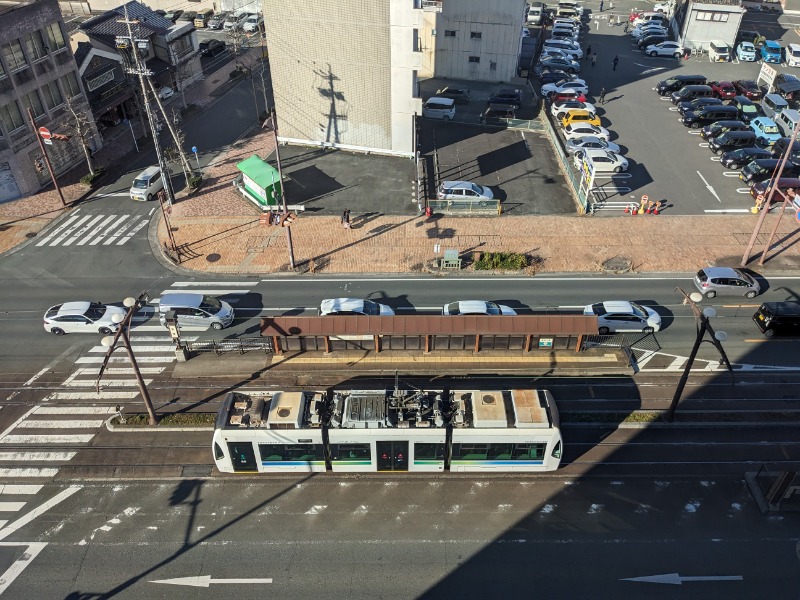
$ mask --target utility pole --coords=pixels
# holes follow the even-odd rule
[[[796,195],[795,190],[789,188],[785,194],[780,190],[777,191],[784,197],[784,200],[778,217],[762,252],[758,262],[759,266],[763,265],[770,247],[779,227],[783,215],[789,202],[795,199]]]
[[[789,158],[794,143],[797,137],[800,126],[800,120],[793,130],[790,142],[783,156],[778,168],[777,175],[771,181],[767,197],[761,209],[761,213],[740,264],[742,268],[746,267],[750,258],[750,254],[767,215],[776,189],[784,168]],[[763,253],[761,259],[759,264],[763,264]]]
[[[283,182],[279,148],[277,118],[274,108],[271,111],[271,118],[275,147],[276,159],[280,185],[280,192],[284,217],[288,214],[288,210]],[[295,260],[294,256],[291,230],[291,226],[286,226],[286,233],[289,258],[289,262],[291,269],[295,269]]]
[[[138,50],[139,44],[149,44],[148,40],[134,38],[131,25],[140,23],[138,19],[129,19],[126,5],[124,4],[125,18],[118,21],[127,25],[128,37],[118,36],[116,40],[116,46],[119,51],[128,49],[133,56],[135,68],[127,68],[128,73],[138,76],[142,92],[143,104],[149,120],[151,134],[153,139],[159,168],[165,183],[164,189],[167,195],[167,201],[170,206],[174,200],[171,179],[168,175],[168,167],[163,156],[155,124],[155,119],[148,100],[148,92],[145,78],[153,74],[141,64]]]
[[[45,162],[53,184],[58,194],[64,210],[66,210],[67,206],[61,189],[58,183],[42,138],[42,135],[36,125],[32,110],[29,106],[27,110],[29,118]],[[43,133],[47,133],[46,129]]]

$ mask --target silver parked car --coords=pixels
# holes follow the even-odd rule
[[[378,316],[392,316],[396,313],[389,306],[369,300],[364,300],[356,298],[335,298],[322,300],[318,313],[320,316],[335,315],[355,315]]]
[[[708,267],[698,271],[694,279],[695,288],[707,298],[713,298],[718,295],[732,295],[753,298],[760,293],[760,287],[757,281],[740,269],[725,267]]]
[[[501,315],[512,316],[518,314],[513,309],[505,305],[498,304],[493,302],[472,300],[468,301],[457,301],[443,306],[442,315]]]
[[[584,309],[584,315],[591,316],[597,316],[599,334],[604,335],[615,332],[624,332],[628,331],[650,333],[660,330],[661,322],[661,316],[650,308],[628,301],[607,301],[588,305]]]
[[[488,200],[493,199],[493,194],[490,188],[466,181],[445,181],[440,186],[438,190],[437,197],[441,200],[454,200],[465,199]]]

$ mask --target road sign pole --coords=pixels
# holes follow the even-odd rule
[[[28,111],[28,115],[36,136],[40,149],[42,153],[52,181],[55,188],[58,193],[63,209],[66,210],[67,206],[62,192],[59,186],[50,161],[41,135],[36,125],[32,110],[29,106]]]

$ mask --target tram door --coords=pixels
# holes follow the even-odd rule
[[[377,461],[377,471],[408,471],[408,441],[376,441]]]
[[[238,443],[228,442],[228,450],[231,457],[232,465],[234,472],[257,472],[257,467],[254,450],[252,443]]]

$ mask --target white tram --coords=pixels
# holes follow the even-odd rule
[[[549,390],[480,391],[476,390],[440,391],[396,390],[353,390],[241,393],[232,392],[227,395],[217,416],[213,441],[214,460],[220,472],[243,473],[415,471],[420,472],[535,472],[556,470],[560,463],[562,444],[557,409]]]

